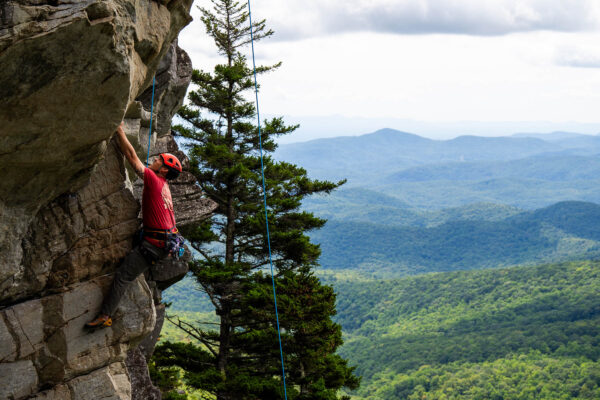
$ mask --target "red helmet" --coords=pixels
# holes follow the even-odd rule
[[[182,167],[180,162],[177,157],[169,153],[161,153],[160,156],[162,160],[164,165],[170,170],[165,177],[169,180],[176,179],[182,171]]]
[[[177,157],[169,153],[161,153],[160,156],[165,166],[172,168],[180,172],[182,171],[182,167],[180,162]]]

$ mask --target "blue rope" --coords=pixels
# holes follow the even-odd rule
[[[271,249],[267,207],[267,200],[265,179],[261,131],[260,117],[258,97],[257,80],[253,35],[252,19],[251,15],[250,0],[248,0],[248,5],[250,28],[251,38],[252,56],[254,75],[254,79],[256,102],[260,152],[263,193],[267,236],[272,283],[278,334],[279,346],[281,361],[284,392],[285,399],[287,400],[287,393],[285,375],[284,359],[283,354],[280,327],[278,313],[275,282]]]
[[[148,148],[146,164],[147,168],[149,165],[149,158],[151,141],[152,133],[152,128],[153,108],[154,100],[155,86],[155,82],[156,74],[153,78],[152,92],[151,101],[151,112],[150,125],[148,133],[149,138],[148,139]]]

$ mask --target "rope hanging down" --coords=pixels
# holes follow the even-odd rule
[[[151,109],[150,126],[148,132],[148,150],[147,154],[146,167],[150,166],[149,165],[149,158],[151,142],[152,133],[152,129],[153,109],[154,98],[155,88],[155,82],[156,74],[153,78],[152,92],[151,101]]]
[[[257,80],[253,35],[253,30],[251,13],[250,0],[248,0],[248,7],[250,27],[254,79],[258,128],[262,178],[264,207],[265,211],[266,230],[269,254],[269,258],[272,282],[274,302],[275,308],[279,345],[281,360],[282,373],[285,399],[287,400],[287,393],[285,377],[285,371],[283,354],[281,337],[277,305],[276,290],[273,267],[268,220],[267,203],[263,156],[260,117],[258,97]]]

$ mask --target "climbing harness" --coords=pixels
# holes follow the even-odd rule
[[[139,246],[139,250],[140,254],[144,257],[148,264],[153,265],[157,263],[161,259],[161,255],[155,246],[146,241],[142,241]],[[150,268],[150,272],[152,275],[152,271]]]
[[[254,81],[256,101],[257,118],[258,126],[261,167],[265,216],[267,240],[269,253],[269,258],[273,292],[274,301],[278,336],[281,361],[283,383],[285,400],[287,400],[287,393],[285,375],[284,359],[283,354],[280,327],[278,313],[276,291],[270,240],[267,206],[266,187],[265,180],[263,156],[260,116],[258,97],[257,78],[255,60],[252,20],[251,11],[250,0],[248,0],[248,9],[250,28]]]

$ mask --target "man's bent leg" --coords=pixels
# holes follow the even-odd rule
[[[101,313],[109,316],[113,316],[125,291],[130,284],[134,280],[150,266],[150,264],[140,252],[140,248],[138,245],[128,254],[120,266],[116,273],[110,289],[109,293],[105,298],[101,309]]]

